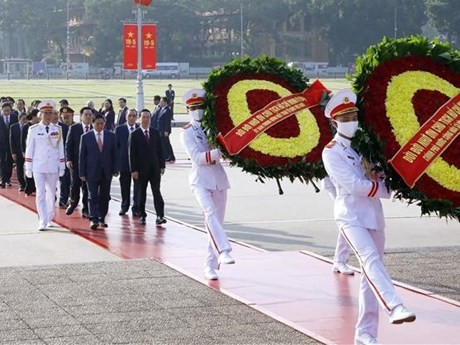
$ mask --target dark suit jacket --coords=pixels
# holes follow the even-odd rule
[[[18,122],[18,116],[12,113],[9,116],[9,126],[8,128],[5,122],[4,123],[3,115],[0,114],[0,149],[4,149],[5,150],[9,149],[10,145],[9,140],[9,129],[13,124]]]
[[[158,116],[158,128],[157,128],[160,133],[161,137],[163,134],[165,132],[171,133],[171,126],[172,114],[171,109],[168,105],[159,111]]]
[[[103,111],[102,113],[106,120],[105,127],[106,130],[113,131],[115,127],[115,113],[113,109],[108,109],[110,110]]]
[[[126,123],[116,127],[115,131],[115,135],[117,144],[117,148],[119,157],[120,171],[123,172],[130,172],[129,159],[128,143],[130,131]],[[133,128],[137,129],[140,125],[136,123]]]
[[[149,127],[149,142],[146,141],[143,129],[140,127],[131,134],[129,141],[129,150],[130,168],[131,172],[139,172],[139,178],[149,178],[150,174],[152,173],[159,178],[161,175],[160,169],[165,169],[165,162],[159,134],[157,130],[153,128]]]
[[[162,108],[158,106],[157,105],[152,114],[151,120],[151,124],[150,126],[156,129],[158,129],[158,123],[159,113],[161,109]]]
[[[122,109],[120,109],[118,116],[117,125],[119,125],[123,124],[127,121],[126,116],[128,111],[128,107],[126,106]]]
[[[72,162],[74,169],[78,169],[79,152],[80,144],[81,137],[83,133],[83,128],[82,123],[76,123],[69,127],[69,131],[67,135],[65,147],[65,154],[67,162]],[[90,130],[92,127],[90,124]]]
[[[165,95],[168,101],[168,103],[170,106],[173,102],[174,103],[175,96],[175,92],[176,91],[167,89],[165,92]]]
[[[111,179],[113,174],[119,173],[116,142],[114,133],[104,129],[103,146],[103,150],[100,152],[94,131],[91,131],[82,135],[80,144],[79,161],[79,177],[86,177],[88,181],[98,180],[101,176],[101,174],[105,175],[106,179]]]
[[[64,146],[66,145],[66,141],[69,130],[69,126],[68,125],[64,123],[59,121],[58,124],[61,127],[62,131]]]
[[[21,149],[21,130],[20,125],[17,121],[16,123],[10,126],[10,131],[9,140],[10,144],[11,154],[15,154],[19,157],[23,157],[23,152]]]
[[[24,156],[25,153],[26,147],[26,142],[28,133],[28,129],[32,126],[32,123],[31,122],[27,122],[24,126],[21,135],[21,140],[20,144],[21,146],[21,150]]]

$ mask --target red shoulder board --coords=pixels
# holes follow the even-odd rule
[[[184,124],[183,129],[187,129],[191,127],[191,124],[189,123],[185,125]]]
[[[324,147],[328,148],[332,148],[336,143],[336,141],[334,140],[331,141]]]

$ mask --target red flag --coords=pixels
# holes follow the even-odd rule
[[[142,69],[156,69],[156,24],[143,24],[142,27]]]
[[[123,68],[127,70],[137,69],[137,28],[137,24],[123,24],[123,36],[124,58],[124,64]]]

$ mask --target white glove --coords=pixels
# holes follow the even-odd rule
[[[25,169],[25,174],[27,178],[32,178],[33,174],[32,176],[32,170],[27,169],[26,171]]]
[[[65,170],[59,170],[59,177],[63,177],[65,173]]]
[[[218,161],[222,158],[222,154],[220,150],[218,149],[214,149],[210,151],[211,160],[214,161]]]

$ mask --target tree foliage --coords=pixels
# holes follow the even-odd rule
[[[298,34],[281,30],[282,25],[297,26],[301,23],[319,28],[321,38],[328,41],[331,64],[354,62],[354,57],[364,52],[366,47],[379,41],[383,37],[400,37],[420,33],[421,26],[427,22],[426,12],[434,26],[452,40],[459,35],[460,1],[453,0],[340,0],[155,0],[145,13],[144,20],[157,23],[158,37],[157,51],[159,61],[191,61],[198,65],[209,65],[210,61],[229,61],[231,57],[240,52],[242,38],[244,54],[254,57],[265,54],[284,59],[306,56],[308,51],[307,39]],[[83,37],[82,45],[90,57],[90,63],[104,67],[122,59],[122,22],[135,21],[133,0],[0,0],[0,29],[3,33],[3,42],[0,46],[0,57],[25,57],[35,60],[46,58],[65,61],[66,33],[66,5],[68,1],[71,8],[85,8],[94,28],[92,35]],[[216,27],[231,35],[231,39],[217,44],[215,49],[209,47],[208,37]],[[275,43],[276,51],[266,51],[267,42]],[[243,13],[243,29],[241,33],[241,8]],[[77,28],[72,28],[72,34],[79,32]]]

